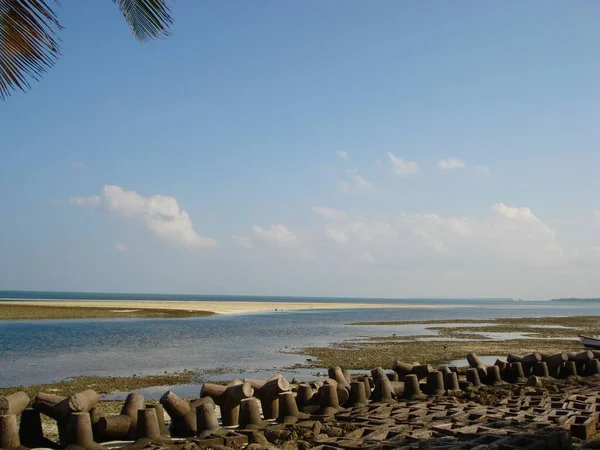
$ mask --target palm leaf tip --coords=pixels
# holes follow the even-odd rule
[[[42,0],[0,0],[0,99],[5,100],[13,90],[27,90],[30,86],[30,80],[38,80],[42,74],[52,67],[59,53],[56,31],[61,28],[53,10]]]
[[[141,41],[147,41],[156,38],[169,36],[169,29],[172,23],[172,18],[166,0],[113,0],[119,7],[130,27],[135,38]]]

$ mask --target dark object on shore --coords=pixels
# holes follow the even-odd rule
[[[29,408],[24,410],[21,414],[19,428],[19,435],[21,443],[23,446],[31,448],[38,448],[42,447],[47,448],[60,448],[60,446],[44,437],[40,414],[38,411]]]
[[[210,383],[205,383],[202,388],[200,395],[202,397],[210,397],[220,407],[221,411],[222,421],[224,426],[233,426],[238,425],[240,404],[241,400],[254,396],[254,390],[251,385],[236,379],[231,381],[227,386],[223,386]]]
[[[279,393],[290,391],[290,384],[282,375],[277,374],[266,380],[246,379],[242,380],[246,383],[250,384],[254,390],[254,396],[259,399],[262,407],[263,415],[265,420],[277,418],[279,413]]]

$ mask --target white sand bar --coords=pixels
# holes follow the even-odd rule
[[[415,308],[420,309],[434,309],[468,307],[468,305],[454,304],[421,304],[399,303],[338,303],[332,302],[328,303],[306,302],[280,302],[274,301],[270,302],[220,301],[152,301],[130,300],[95,300],[69,301],[47,300],[39,301],[0,301],[0,305],[17,305],[75,307],[114,308],[139,309],[158,309],[196,311],[208,311],[220,314],[240,314],[245,313],[277,311],[338,309],[384,309],[388,308],[397,309]]]

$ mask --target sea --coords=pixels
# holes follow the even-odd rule
[[[365,321],[431,320],[491,319],[505,317],[571,316],[600,315],[600,302],[568,300],[556,301],[527,301],[507,299],[426,299],[276,297],[96,293],[0,291],[0,301],[46,299],[70,301],[83,300],[149,300],[159,302],[170,300],[187,301],[201,300],[224,301],[280,302],[410,304],[405,308],[281,311],[176,319],[144,319],[134,318],[114,319],[22,320],[0,321],[0,387],[45,383],[80,375],[125,376],[140,376],[187,370],[200,371],[206,379],[214,380],[248,376],[259,378],[277,371],[299,379],[312,379],[319,369],[297,369],[293,366],[304,364],[312,355],[298,353],[302,348],[334,345],[343,341],[379,336],[432,334],[422,325],[389,325],[357,326],[350,323]]]

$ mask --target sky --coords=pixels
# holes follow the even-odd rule
[[[134,40],[113,1],[65,1],[60,6],[62,54],[55,67],[27,93],[18,92],[0,105],[0,289],[121,292],[379,297],[508,297],[529,299],[600,296],[600,176],[600,57],[600,5],[595,1],[520,0],[443,2],[271,0],[241,2],[181,1],[172,4],[173,26],[170,38],[142,44]]]

